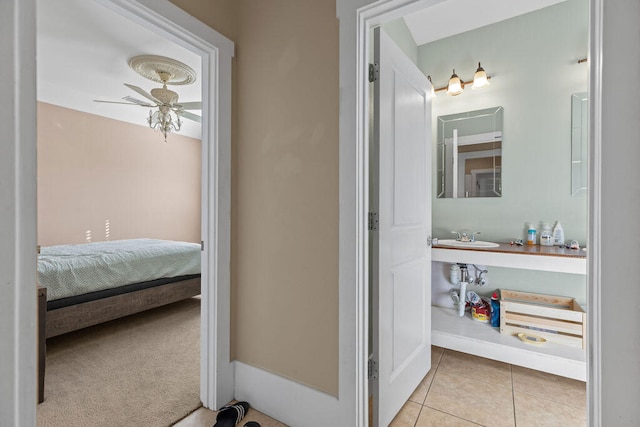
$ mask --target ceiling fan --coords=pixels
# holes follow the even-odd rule
[[[176,85],[192,84],[196,78],[195,71],[183,63],[172,59],[154,55],[140,55],[129,59],[129,66],[144,77],[162,84],[162,88],[153,88],[148,92],[141,88],[132,84],[124,83],[127,87],[143,96],[147,101],[129,96],[122,98],[127,102],[117,101],[93,100],[97,102],[130,105],[135,105],[155,109],[150,111],[147,122],[150,127],[163,133],[166,142],[167,134],[175,131],[179,131],[182,124],[181,117],[201,124],[201,117],[186,110],[202,110],[201,102],[190,102],[178,103],[179,94],[167,88],[167,84]]]

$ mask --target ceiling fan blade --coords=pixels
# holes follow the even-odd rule
[[[178,104],[185,110],[201,110],[202,108],[202,103],[200,102],[187,102]]]
[[[201,123],[201,117],[189,112],[185,111],[180,111],[178,114],[182,117],[194,121],[198,123]]]
[[[107,103],[118,104],[129,105],[133,105],[135,106],[140,105],[140,104],[128,102],[112,101],[98,100],[93,100],[94,102]]]
[[[128,96],[127,96],[123,98],[125,100],[138,105],[146,107],[156,107],[156,105],[151,104],[147,102]]]
[[[125,85],[126,86],[143,96],[159,105],[163,104],[159,100],[154,97],[149,93],[139,87],[130,84],[124,83]]]

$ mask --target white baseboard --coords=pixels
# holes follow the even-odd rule
[[[337,398],[317,390],[291,380],[243,363],[235,360],[235,398],[240,401],[246,401],[257,410],[290,426],[316,427],[339,426],[339,402]]]

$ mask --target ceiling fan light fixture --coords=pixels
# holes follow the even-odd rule
[[[157,111],[150,110],[147,121],[150,128],[163,134],[165,144],[167,141],[167,135],[173,132],[176,132],[180,130],[182,123],[179,115],[168,108],[160,106]]]
[[[190,84],[196,81],[196,72],[188,66],[178,61],[169,58],[152,55],[141,55],[130,58],[128,62],[129,66],[140,75],[153,81],[162,83],[162,88],[153,88],[149,92],[135,85],[123,83],[130,89],[147,99],[149,101],[144,101],[128,96],[122,99],[128,102],[93,100],[97,102],[134,105],[152,108],[146,121],[149,127],[163,134],[166,144],[168,134],[180,131],[183,117],[197,123],[201,123],[201,117],[186,110],[201,110],[201,102],[187,102],[182,105],[178,104],[179,97],[178,93],[167,88],[167,84],[182,85]]]

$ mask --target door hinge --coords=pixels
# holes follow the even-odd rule
[[[368,81],[371,82],[378,80],[379,72],[379,65],[376,63],[371,63],[369,64],[368,77]]]
[[[204,241],[201,241],[201,251],[204,251],[205,247],[204,249]]]
[[[372,358],[368,358],[368,379],[371,380],[377,380],[378,378],[378,370],[376,361]]]
[[[378,229],[378,213],[376,212],[369,212],[368,215],[368,230],[371,231],[377,231]]]

